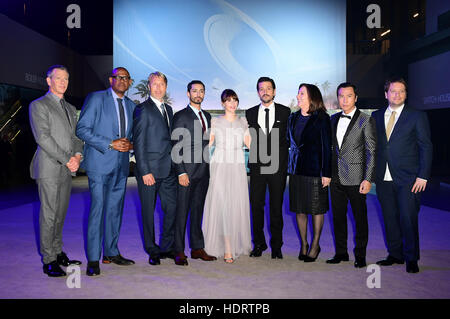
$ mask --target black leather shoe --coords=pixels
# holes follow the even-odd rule
[[[376,264],[383,266],[390,266],[394,264],[404,264],[404,261],[393,257],[389,255],[388,256],[387,258],[376,262]]]
[[[132,265],[136,263],[133,260],[127,259],[123,257],[120,254],[116,256],[104,256],[102,262],[102,263],[107,264],[113,263],[119,265]]]
[[[160,252],[160,259],[164,259],[169,258],[174,260],[175,258],[175,254],[171,251],[167,252]]]
[[[259,257],[261,256],[263,251],[267,249],[267,246],[255,246],[253,250],[251,251],[250,256],[251,257]]]
[[[177,253],[174,260],[176,265],[183,266],[187,266],[188,264],[187,258],[183,251],[182,253]]]
[[[277,250],[272,250],[271,257],[273,259],[283,259],[283,255],[282,254],[281,249],[275,249]]]
[[[43,272],[49,276],[50,277],[61,277],[66,276],[66,272],[60,267],[57,261],[53,261],[53,262],[46,264],[43,265]]]
[[[87,276],[95,276],[100,275],[100,271],[99,262],[97,261],[93,262],[89,262],[88,260],[88,263],[86,273]]]
[[[419,272],[419,268],[417,262],[418,261],[411,261],[406,263],[406,271],[409,273],[417,273]]]
[[[367,260],[363,257],[355,257],[354,267],[357,268],[362,268],[367,266],[366,261]]]
[[[327,260],[326,259],[326,263],[331,264],[338,264],[343,261],[349,261],[349,255],[347,254],[336,254],[335,256]]]
[[[318,250],[318,251],[315,257],[311,257],[308,255],[305,257],[304,262],[308,263],[311,262],[315,262],[320,253],[321,249],[319,245]]]
[[[149,264],[152,265],[160,265],[160,258],[159,254],[157,255],[150,255],[149,260]]]
[[[70,265],[81,265],[82,263],[81,261],[75,260],[69,260],[65,252],[61,252],[61,253],[57,255],[57,262],[58,264],[66,267]]]

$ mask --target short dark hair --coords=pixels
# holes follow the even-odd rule
[[[127,72],[129,74],[130,74],[128,70],[124,67],[117,67],[113,69],[111,74],[110,77],[113,77],[115,73],[119,70],[123,70]]]
[[[259,84],[262,82],[269,82],[271,83],[274,90],[276,89],[275,83],[274,80],[268,77],[260,77],[257,82],[256,88],[258,92],[259,90]]]
[[[221,97],[221,99],[222,103],[223,103],[228,100],[233,98],[234,99],[238,101],[239,104],[239,99],[236,93],[236,92],[231,89],[226,89],[222,92]]]
[[[168,82],[167,78],[163,73],[159,71],[154,71],[156,72],[151,73],[148,78],[148,84],[150,84],[150,82],[151,82],[153,78],[158,77],[164,78],[163,79],[167,87]]]
[[[353,90],[356,97],[357,95],[356,86],[353,84],[349,82],[344,82],[340,84],[339,84],[336,90],[336,95],[339,96],[339,90],[342,88],[349,88],[349,87],[353,88]]]
[[[326,113],[326,109],[323,100],[322,95],[319,89],[316,85],[305,83],[301,83],[299,86],[299,91],[303,85],[306,88],[310,102],[308,113],[311,114],[316,111],[325,111]]]
[[[50,66],[46,73],[47,78],[48,77],[52,77],[51,76],[53,72],[53,70],[58,69],[66,71],[69,75],[68,69],[65,66],[57,64],[58,65],[54,65]]]
[[[194,84],[199,84],[203,86],[203,89],[205,89],[205,86],[203,82],[199,80],[194,80],[190,82],[189,82],[187,86],[187,92],[189,92]]]
[[[397,83],[395,82],[402,83],[405,87],[406,92],[407,90],[407,84],[405,80],[401,77],[400,77],[394,76],[396,77],[392,77],[386,80],[384,87],[385,92],[388,92],[389,88],[392,83]]]

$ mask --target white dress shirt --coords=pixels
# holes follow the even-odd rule
[[[153,98],[150,94],[150,97],[152,100],[156,105],[162,116],[163,115],[162,108],[161,110],[161,105],[164,103],[158,100],[159,99]],[[169,116],[166,107],[165,109],[167,116],[168,127],[169,126],[170,126],[169,120]]]
[[[275,106],[273,101],[268,107],[266,107],[261,104],[260,105],[258,113],[258,123],[261,128],[265,131],[266,126],[265,122],[265,118],[266,114],[265,109],[269,108],[269,132],[270,132],[275,122]]]
[[[395,111],[396,112],[394,124],[392,128],[391,135],[391,137],[393,132],[396,124],[404,107],[404,104],[399,107],[395,109],[391,108],[391,106],[388,107],[385,112],[384,117],[385,131],[390,117],[393,111]],[[388,162],[386,165],[386,169],[384,179],[384,181],[391,181],[393,180],[389,170]]]
[[[344,137],[349,125],[351,121],[352,120],[345,117],[340,117],[338,123],[336,133],[337,140],[338,142],[339,148],[341,148],[343,140]],[[356,111],[356,107],[348,114],[344,114],[346,113],[342,112],[343,115],[350,116],[352,119]]]

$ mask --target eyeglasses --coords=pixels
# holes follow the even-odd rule
[[[115,75],[117,76],[112,76],[110,77],[114,78],[119,81],[121,80],[126,81],[128,81],[132,78],[129,76],[125,76]]]

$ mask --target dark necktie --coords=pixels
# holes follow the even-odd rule
[[[202,113],[203,112],[199,111],[199,116],[201,120],[202,125],[202,129],[203,133],[205,132],[206,128],[205,123],[203,119]]]
[[[271,153],[271,147],[269,135],[270,130],[269,129],[269,109],[267,108],[265,108],[265,126],[266,130],[267,146],[267,154],[270,155]]]
[[[351,120],[351,116],[342,114],[339,116],[342,118],[347,118]]]
[[[121,138],[126,136],[125,129],[125,119],[124,108],[122,103],[122,99],[118,98],[117,101],[118,101],[119,109],[120,130],[120,136]]]
[[[60,99],[60,104],[61,104],[65,114],[66,114],[69,124],[72,125],[71,120],[70,122],[70,117],[66,106],[65,101],[64,99]]]
[[[164,120],[168,129],[169,129],[168,120],[167,114],[166,110],[165,105],[163,102],[161,105],[161,109]]]

